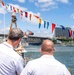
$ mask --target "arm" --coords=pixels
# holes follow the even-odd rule
[[[24,68],[25,65],[24,60],[21,56],[20,57],[17,62],[16,65],[16,75],[20,75],[20,74]]]

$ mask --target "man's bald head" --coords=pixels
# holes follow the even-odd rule
[[[54,51],[54,44],[51,40],[47,39],[45,40],[44,40],[41,46],[41,50],[44,52],[49,52]]]

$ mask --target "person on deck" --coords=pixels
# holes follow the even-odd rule
[[[20,74],[22,71],[24,67],[24,61],[22,57],[23,56],[20,56],[17,52],[16,53],[14,49],[17,45],[18,47],[18,43],[19,44],[21,40],[24,35],[23,31],[18,28],[13,28],[11,31],[10,29],[7,39],[8,40],[0,44],[0,75],[20,75]]]
[[[70,73],[64,64],[63,64],[54,58],[54,54],[55,50],[54,45],[52,41],[48,39],[44,40],[42,44],[40,49],[41,51],[42,56],[41,57],[28,62],[27,64],[20,75],[72,75]]]

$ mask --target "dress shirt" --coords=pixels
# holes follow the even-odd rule
[[[67,69],[65,65],[56,60],[53,56],[49,55],[44,55],[39,58],[28,62],[26,66],[22,72],[21,75],[71,75]]]
[[[0,44],[0,75],[16,75],[16,71],[19,75],[20,74],[24,67],[23,68],[24,64],[24,61],[22,57],[17,53],[14,51],[12,46],[6,42],[2,42],[4,43]]]

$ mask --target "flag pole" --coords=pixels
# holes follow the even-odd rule
[[[4,14],[4,42],[5,40],[5,12]]]

